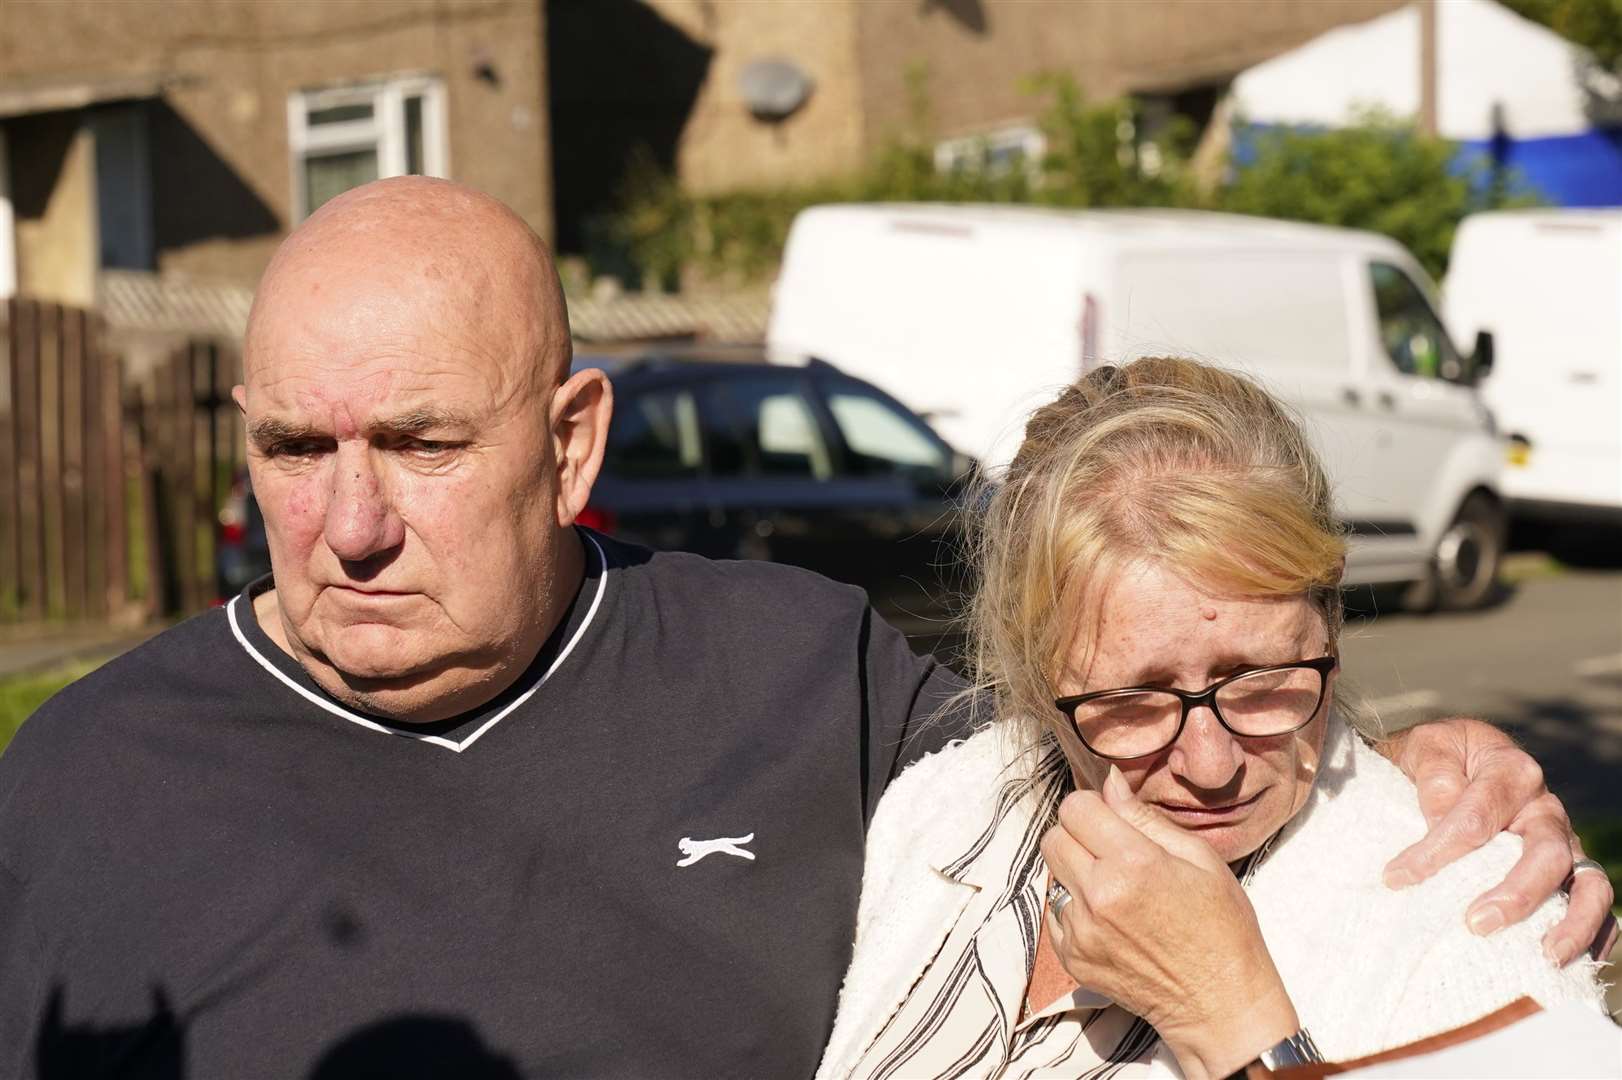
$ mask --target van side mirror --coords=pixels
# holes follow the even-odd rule
[[[1476,335],[1471,365],[1472,378],[1477,382],[1491,372],[1494,362],[1494,337],[1491,331],[1479,330]]]

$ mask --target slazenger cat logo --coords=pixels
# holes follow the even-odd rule
[[[745,836],[729,838],[725,837],[707,840],[695,840],[689,837],[683,837],[678,842],[678,849],[685,857],[676,863],[677,868],[687,867],[712,854],[725,854],[753,861],[756,857],[754,853],[745,849],[741,846],[754,841],[754,832]]]

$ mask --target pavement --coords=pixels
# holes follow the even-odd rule
[[[1622,571],[1556,570],[1509,586],[1496,604],[1482,611],[1419,616],[1391,612],[1350,619],[1343,635],[1343,684],[1376,710],[1389,729],[1397,730],[1425,719],[1460,713],[1491,719],[1513,734],[1543,764],[1550,785],[1577,819],[1622,821],[1622,647]]]
[[[29,631],[8,629],[5,636],[0,638],[0,679],[52,669],[77,661],[111,658],[141,643],[161,630],[162,626],[132,628],[106,625],[93,625],[67,628],[51,628]]]

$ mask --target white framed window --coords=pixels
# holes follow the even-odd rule
[[[90,112],[86,118],[95,138],[100,268],[150,271],[156,269],[151,188],[150,143],[146,102],[105,106]]]
[[[1046,138],[1039,129],[1029,124],[1017,124],[974,135],[948,139],[937,143],[934,152],[934,165],[939,172],[971,171],[1008,172],[1018,169],[1033,170],[1038,167],[1046,150]]]
[[[297,92],[289,97],[289,135],[295,224],[337,194],[375,179],[408,174],[446,176],[448,171],[444,84],[435,76],[411,75]]]
[[[0,300],[8,299],[16,293],[16,274],[14,224],[14,213],[10,189],[6,136],[4,127],[0,125]],[[4,392],[9,394],[9,385]]]

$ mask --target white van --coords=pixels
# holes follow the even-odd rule
[[[1509,460],[1502,486],[1514,514],[1531,519],[1583,522],[1622,521],[1622,210],[1533,210],[1484,213],[1466,218],[1455,237],[1445,291],[1447,313],[1454,328],[1492,332],[1496,361],[1481,389],[1508,440]]]
[[[996,470],[1016,451],[1027,415],[1090,366],[1116,358],[1175,353],[1225,363],[1258,378],[1302,413],[1335,482],[1339,511],[1355,533],[1347,573],[1349,584],[1412,582],[1415,605],[1473,606],[1490,596],[1503,547],[1505,518],[1497,490],[1501,459],[1490,416],[1467,381],[1471,369],[1435,314],[1427,278],[1403,247],[1379,235],[1261,219],[1180,211],[1067,211],[1014,207],[839,204],[805,210],[792,227],[769,324],[767,353],[775,362],[798,363],[817,356],[880,386],[930,419],[945,438]]]

